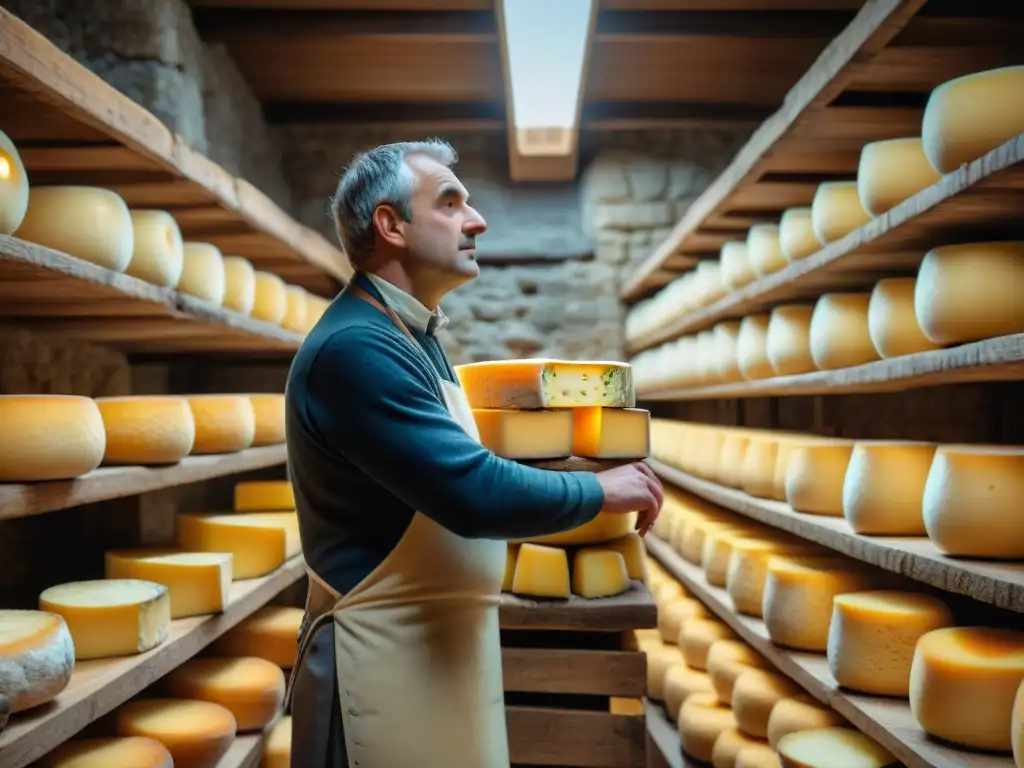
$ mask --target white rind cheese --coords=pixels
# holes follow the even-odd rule
[[[901,765],[890,753],[866,735],[850,728],[835,727],[802,731],[787,735],[778,742],[777,749],[783,768],[837,768],[841,766],[855,766],[859,768],[896,768]]]
[[[911,137],[872,142],[862,147],[857,177],[859,199],[865,210],[873,216],[879,216],[924,189],[938,182],[942,178],[930,164],[924,152],[921,137]]]
[[[807,257],[821,249],[823,245],[814,232],[812,217],[812,209],[808,207],[787,209],[782,215],[779,226],[780,244],[784,256],[790,262]]]
[[[28,176],[19,152],[13,142],[4,132],[0,130],[0,234],[9,235],[15,232],[21,224],[27,210],[29,199],[29,185]]]
[[[184,249],[182,236],[176,221],[170,213],[160,210],[133,210],[130,213],[133,230],[133,253],[126,270],[127,274],[158,286],[172,288],[177,286],[183,269]]]
[[[917,279],[912,276],[881,279],[873,288],[868,309],[868,328],[871,340],[880,356],[885,359],[938,349],[940,345],[930,340],[923,332],[917,320],[914,303]]]
[[[937,446],[929,443],[890,441],[864,441],[855,443],[846,472],[842,492],[843,515],[855,532],[868,535],[921,536],[926,534],[923,517],[922,503],[925,486]]]
[[[68,685],[74,668],[75,652],[71,635],[63,618],[57,614],[27,610],[0,610],[0,692],[11,700],[14,714],[50,702]]]

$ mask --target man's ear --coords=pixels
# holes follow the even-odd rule
[[[375,210],[373,216],[373,222],[377,238],[393,247],[404,248],[406,244],[404,231],[406,223],[394,207],[387,205],[379,205]]]

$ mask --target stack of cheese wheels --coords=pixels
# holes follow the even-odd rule
[[[264,606],[226,633],[213,644],[212,651],[215,656],[244,656],[257,657],[272,662],[285,671],[295,666],[298,649],[298,636],[304,613],[303,609],[286,606]]]
[[[650,414],[636,407],[630,366],[622,363],[531,359],[467,364],[455,369],[469,401],[482,445],[505,459],[536,462],[571,459],[547,466],[558,469],[590,466],[577,460],[613,463],[642,459],[650,454]],[[513,541],[508,550],[506,589],[517,594],[551,598],[567,598],[573,595],[586,598],[607,597],[627,591],[630,579],[644,579],[638,537],[631,536],[636,514],[602,514],[573,530]]]
[[[231,709],[213,701],[188,698],[145,698],[131,700],[114,710],[111,718],[118,735],[122,737],[141,737],[159,742],[171,754],[174,766],[188,766],[192,768],[215,768],[230,748],[238,731],[238,724]]]
[[[262,730],[272,723],[278,715],[284,702],[286,681],[282,669],[271,661],[257,657],[231,657],[227,658],[194,658],[171,671],[165,680],[167,690],[171,697],[198,700],[218,704],[230,711],[240,732]]]

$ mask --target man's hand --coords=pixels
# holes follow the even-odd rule
[[[641,536],[645,535],[657,518],[663,503],[664,494],[662,484],[653,471],[644,462],[636,462],[595,474],[605,492],[605,500],[602,511],[610,513],[622,513],[639,512],[636,527]]]

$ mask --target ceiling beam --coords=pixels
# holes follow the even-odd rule
[[[463,39],[497,43],[497,30],[494,14],[489,11],[411,11],[399,13],[383,11],[292,10],[257,8],[211,9],[197,7],[193,12],[194,22],[201,38],[206,42],[224,43],[283,38],[335,38],[376,36],[457,37]]]
[[[598,14],[595,36],[597,40],[614,39],[630,36],[687,37],[719,37],[773,39],[813,39],[830,40],[840,33],[856,15],[853,11],[806,10],[802,11],[619,11],[603,10]]]

